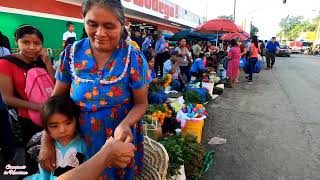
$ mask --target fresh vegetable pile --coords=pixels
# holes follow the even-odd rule
[[[179,170],[182,165],[186,166],[185,167],[185,172],[188,179],[198,179],[202,176],[201,172],[203,168],[204,164],[204,158],[206,151],[204,147],[196,141],[196,137],[189,135],[182,139],[181,136],[175,135],[171,135],[169,136],[165,136],[159,143],[163,144],[169,156],[169,158],[168,179],[173,176],[179,175]]]
[[[159,80],[155,83],[151,83],[149,89],[149,91],[150,89],[152,93],[155,93],[161,90],[164,90],[165,87],[169,86],[172,81],[172,75],[170,74],[168,74],[163,77],[164,78],[158,79]]]
[[[166,103],[165,103],[161,105],[152,105],[154,104],[149,105],[147,110],[148,118],[148,122],[152,121],[152,119],[154,119],[158,121],[161,125],[163,125],[165,118],[171,118],[172,116],[172,109],[171,111]]]
[[[176,92],[171,92],[169,93],[168,94],[168,98],[178,98],[182,96],[182,93]]]
[[[187,91],[184,95],[184,99],[186,104],[198,104],[202,102],[202,99],[198,93],[194,91]]]

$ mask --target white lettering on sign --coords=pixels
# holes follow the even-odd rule
[[[126,8],[144,13],[168,20],[185,25],[193,27],[197,26],[200,24],[200,20],[199,16],[196,15],[191,12],[184,9],[177,5],[172,3],[167,0],[122,0],[122,5]]]

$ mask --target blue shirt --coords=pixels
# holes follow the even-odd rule
[[[151,78],[154,79],[156,78],[156,73],[154,69],[154,67],[151,72]]]
[[[193,63],[191,67],[191,72],[196,73],[205,72],[206,70],[206,69],[203,65],[202,59],[201,58],[197,58]]]
[[[161,54],[161,53],[165,52],[165,41],[164,37],[161,37],[161,38],[157,40],[155,46],[155,50],[157,54]]]
[[[174,64],[171,60],[170,58],[169,60],[167,60],[164,64],[163,68],[163,72],[164,76],[167,74],[169,74],[171,70],[174,66]],[[172,75],[172,79],[179,79],[180,68],[178,67],[175,73],[173,74]]]
[[[152,42],[150,38],[148,37],[147,36],[142,44],[142,51],[144,51],[149,50],[147,49],[151,46],[151,42]]]
[[[272,41],[269,41],[267,44],[266,48],[268,52],[275,53],[278,47],[279,48],[280,47],[279,43],[277,41],[273,43]]]

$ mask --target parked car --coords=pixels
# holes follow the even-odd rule
[[[303,43],[299,41],[294,41],[290,43],[289,46],[291,54],[297,54],[302,53],[302,47]]]
[[[283,56],[290,57],[291,53],[291,52],[288,46],[284,45],[280,45],[280,47],[276,54],[278,56]]]

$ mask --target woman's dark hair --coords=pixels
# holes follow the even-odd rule
[[[114,14],[118,19],[122,27],[123,26],[125,25],[125,19],[124,12],[122,4],[120,0],[83,0],[82,5],[82,13],[83,17],[85,17],[88,11],[94,6],[98,6],[105,7],[111,9]]]
[[[44,40],[43,35],[36,27],[29,25],[20,25],[16,30],[14,35],[15,39],[15,41],[17,41],[22,38],[25,36],[23,35],[30,34],[34,34],[40,39],[43,44]]]
[[[121,38],[125,40],[125,38],[126,40],[129,35],[128,32],[125,27],[123,27],[122,34],[121,33]]]
[[[143,53],[147,61],[147,62],[151,61],[154,57],[151,52],[150,53],[147,49],[147,51],[144,51]]]
[[[185,40],[188,41],[184,38],[181,38],[180,40],[179,38],[179,44],[180,46],[180,42],[183,40]]]
[[[233,47],[237,46],[237,41],[234,39],[233,38],[230,42],[232,48]]]
[[[0,47],[4,47],[7,48],[10,52],[11,50],[9,40],[7,37],[0,32]]]
[[[251,42],[255,44],[254,45],[256,46],[256,48],[260,47],[258,45],[258,37],[256,36],[252,36],[251,39],[252,39]]]
[[[48,132],[48,122],[50,118],[53,114],[58,113],[64,115],[69,119],[73,119],[73,117],[76,121],[77,127],[77,129],[79,129],[79,125],[80,109],[71,99],[70,97],[64,96],[51,96],[46,102],[41,113],[41,116],[43,124],[44,129]]]
[[[198,58],[201,58],[201,60],[204,56],[205,58],[205,53],[202,52],[200,53]]]

